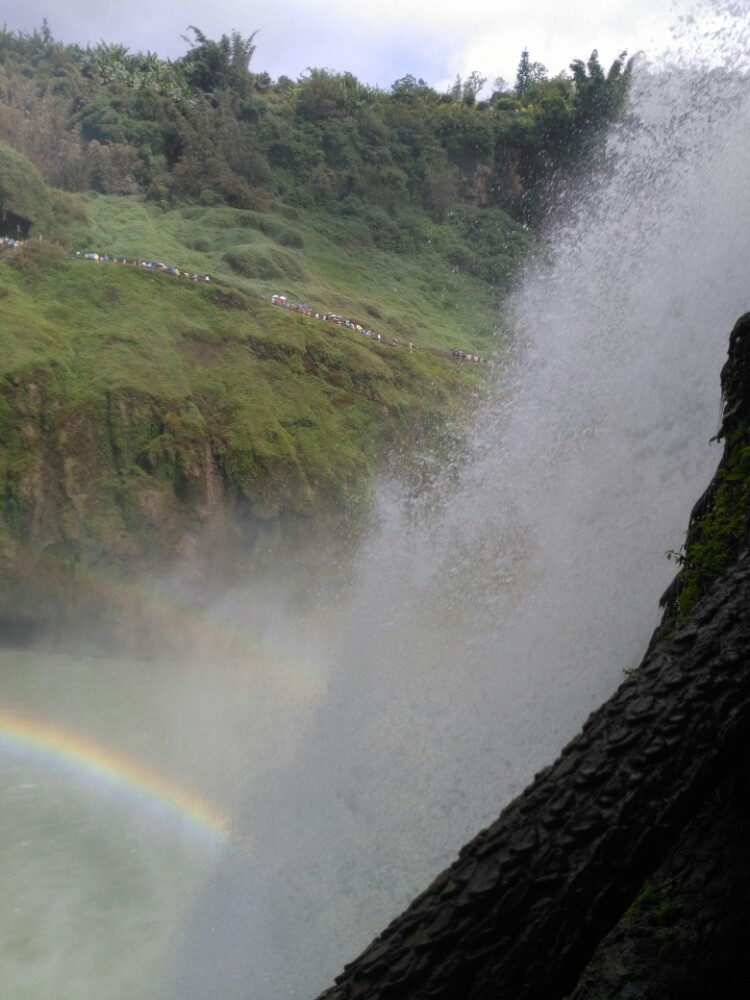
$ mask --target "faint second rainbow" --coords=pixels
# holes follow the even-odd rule
[[[204,835],[219,843],[240,844],[240,839],[236,834],[228,817],[210,803],[193,793],[131,759],[64,727],[7,709],[0,709],[0,746],[12,751],[29,751],[47,763],[57,763],[107,786],[157,804],[160,808]]]

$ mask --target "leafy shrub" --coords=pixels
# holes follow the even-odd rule
[[[59,244],[45,241],[29,241],[8,256],[7,261],[10,266],[17,269],[28,276],[33,277],[39,276],[45,269],[58,266],[64,259],[63,249]]]
[[[304,241],[299,232],[289,227],[278,222],[272,217],[265,217],[260,220],[258,227],[260,231],[272,238],[281,245],[301,249],[304,247]]]
[[[242,209],[251,209],[256,207],[258,203],[258,196],[251,186],[243,178],[229,172],[222,176],[219,186],[220,192],[231,206]]]
[[[51,190],[52,207],[56,220],[62,224],[66,224],[70,222],[79,222],[87,224],[89,219],[86,207],[79,197],[69,192],[58,190]]]
[[[375,205],[368,205],[365,212],[363,213],[371,234],[373,242],[382,249],[392,249],[398,246],[399,238],[399,232],[398,225],[384,209]]]
[[[240,245],[229,248],[222,257],[235,272],[245,277],[267,280],[289,279],[297,281],[304,279],[305,272],[301,261],[289,253],[271,248],[259,247],[255,245]]]
[[[347,216],[362,216],[364,209],[364,203],[360,198],[353,194],[348,194],[342,199],[331,206],[331,212]]]
[[[0,143],[0,209],[4,213],[10,213],[41,231],[50,224],[52,219],[52,208],[50,193],[36,168],[21,154],[4,143]]]

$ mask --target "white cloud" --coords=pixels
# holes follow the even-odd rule
[[[622,49],[662,49],[666,44],[673,0],[603,0],[567,5],[555,0],[474,0],[469,7],[452,0],[383,0],[358,6],[350,0],[283,0],[261,7],[246,0],[215,0],[208,6],[198,0],[162,0],[147,11],[135,5],[92,5],[90,0],[58,0],[50,10],[49,0],[5,0],[2,15],[8,30],[32,30],[47,16],[53,35],[63,41],[95,44],[101,40],[125,44],[131,51],[155,51],[165,58],[176,58],[189,48],[183,38],[188,24],[195,24],[212,39],[235,30],[246,36],[258,29],[255,68],[268,70],[274,78],[282,74],[297,77],[309,66],[352,71],[361,81],[387,87],[397,78],[410,72],[442,90],[459,74],[465,76],[475,68],[491,80],[501,75],[512,84],[521,51],[527,46],[533,59],[545,64],[552,75],[566,68],[573,58],[587,58],[593,48],[598,48],[602,62],[608,65]],[[678,0],[676,7],[687,10],[691,0]]]

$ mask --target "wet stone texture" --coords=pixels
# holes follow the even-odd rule
[[[748,994],[748,943],[750,939],[750,865],[748,861],[750,822],[747,751],[738,751],[736,768],[714,789],[661,865],[648,876],[628,910],[597,948],[569,1000],[727,1000]]]
[[[610,700],[589,718],[582,731],[491,826],[463,848],[458,859],[339,976],[319,1000],[524,1000],[572,997],[581,1000],[739,996],[735,988],[748,945],[749,871],[746,768],[750,713],[750,559],[747,555],[712,587],[687,622],[668,642],[653,650]]]

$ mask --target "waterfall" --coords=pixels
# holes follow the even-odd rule
[[[719,374],[733,321],[749,307],[747,158],[748,86],[738,72],[698,65],[693,61],[654,65],[637,58],[633,78],[633,119],[609,138],[607,174],[578,194],[512,300],[510,311],[515,348],[449,468],[439,469],[425,494],[391,481],[378,494],[371,533],[360,551],[343,636],[333,652],[327,691],[283,780],[267,793],[267,823],[254,823],[259,850],[251,870],[229,857],[201,904],[176,996],[204,996],[227,969],[237,967],[238,996],[312,996],[386,924],[559,750],[640,658],[659,617],[658,598],[675,572],[664,553],[681,545],[692,505],[706,486],[720,455],[710,443],[720,419]],[[208,944],[204,932],[208,925],[219,929]]]

